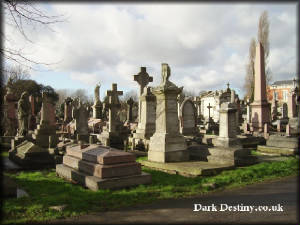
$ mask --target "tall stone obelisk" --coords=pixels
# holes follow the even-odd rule
[[[255,69],[255,73],[254,94],[254,100],[252,104],[251,103],[252,115],[252,120],[251,124],[253,131],[263,132],[264,126],[265,123],[270,124],[270,111],[269,104],[267,100],[266,91],[266,84],[265,69],[264,54],[264,50],[262,44],[259,42],[256,47]]]

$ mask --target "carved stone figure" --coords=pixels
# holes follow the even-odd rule
[[[28,92],[24,91],[26,92],[23,92],[19,101],[18,102],[18,120],[19,124],[18,135],[21,136],[25,136],[28,132],[28,125],[29,117],[31,114],[31,105],[30,105]]]

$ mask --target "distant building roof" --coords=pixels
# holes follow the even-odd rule
[[[277,85],[275,86],[286,85],[293,85],[293,80],[283,80],[281,81],[275,81],[272,85],[272,86],[275,85],[273,86]],[[299,81],[297,78],[296,83],[296,84],[300,82]]]

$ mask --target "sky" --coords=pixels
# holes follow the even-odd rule
[[[56,89],[85,89],[91,96],[97,83],[101,83],[100,94],[102,99],[106,90],[111,89],[112,83],[118,83],[118,89],[125,92],[139,89],[138,85],[133,79],[133,75],[139,73],[141,65],[147,67],[147,71],[154,79],[148,86],[157,86],[161,80],[161,63],[168,63],[171,69],[170,80],[178,86],[184,86],[184,90],[196,93],[203,91],[225,89],[228,81],[231,88],[235,89],[242,99],[244,92],[243,87],[250,40],[257,37],[257,28],[259,17],[263,11],[267,9],[270,25],[270,32],[269,36],[270,46],[269,66],[273,77],[272,81],[292,79],[298,75],[297,43],[298,39],[297,32],[297,3],[270,3],[266,4],[252,3],[172,3],[139,3],[135,2],[123,3],[80,3],[54,2],[36,5],[50,15],[63,15],[64,22],[51,24],[49,29],[41,26],[32,28],[28,25],[24,26],[25,31],[32,42],[27,41],[12,27],[5,23],[5,34],[13,37],[13,42],[4,42],[4,46],[19,48],[25,52],[27,57],[37,61],[50,63],[49,68],[41,65],[34,70],[30,71],[31,78],[42,84],[51,86]]]

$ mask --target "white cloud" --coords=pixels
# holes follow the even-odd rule
[[[64,14],[68,19],[66,23],[53,24],[54,33],[47,30],[41,32],[31,31],[35,44],[30,46],[30,51],[34,59],[41,59],[48,62],[59,62],[52,66],[61,73],[70,74],[71,78],[92,86],[99,81],[109,83],[116,82],[125,88],[132,89],[139,87],[133,80],[132,75],[138,73],[140,66],[147,66],[147,70],[155,81],[149,85],[157,85],[160,81],[160,68],[162,62],[170,63],[172,71],[171,81],[179,85],[184,85],[186,89],[196,91],[223,88],[228,81],[237,88],[242,89],[249,44],[252,37],[256,37],[258,20],[261,13],[265,10],[269,12],[270,26],[270,65],[274,78],[282,80],[285,73],[296,74],[296,4],[206,4],[191,3],[187,4],[161,3],[99,4],[91,3],[87,4],[69,3],[54,3],[47,7],[57,14]],[[17,43],[23,46],[22,37],[17,37]],[[6,32],[12,32],[11,28],[7,28]]]

